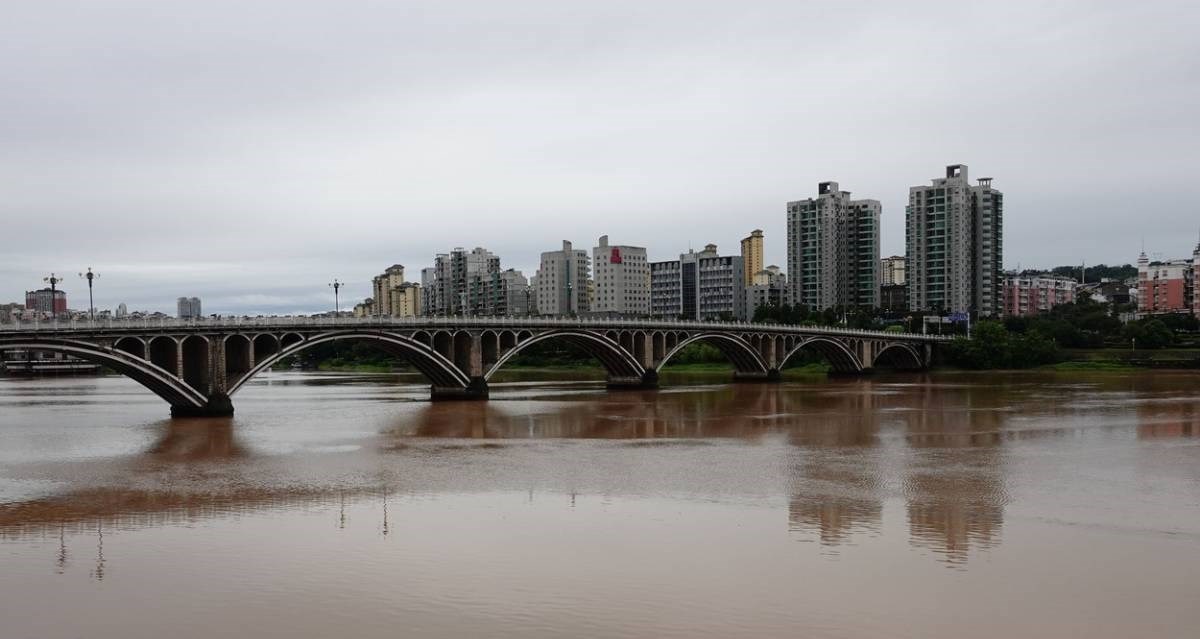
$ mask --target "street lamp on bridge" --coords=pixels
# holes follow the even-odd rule
[[[335,277],[333,282],[327,285],[333,289],[335,296],[335,317],[340,316],[340,311],[339,290],[344,284],[339,282]]]
[[[99,274],[93,272],[91,267],[88,267],[86,273],[79,273],[79,277],[84,278],[87,280],[89,292],[89,312],[91,321],[94,322],[95,318],[95,310],[93,298],[93,280],[99,277]]]
[[[51,292],[50,307],[51,316],[57,318],[56,302],[57,296],[57,285],[63,281],[62,278],[58,278],[53,272],[48,277],[44,277],[43,281],[50,284]]]

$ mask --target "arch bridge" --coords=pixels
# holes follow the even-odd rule
[[[928,368],[938,336],[785,325],[656,320],[544,318],[301,318],[297,317],[184,320],[115,320],[29,323],[0,326],[0,350],[55,351],[102,364],[141,383],[168,402],[175,416],[230,415],[233,411],[232,396],[259,372],[319,344],[343,340],[367,342],[407,361],[429,379],[433,399],[482,399],[488,396],[488,380],[509,361],[530,346],[547,340],[570,344],[598,360],[606,368],[609,388],[656,388],[662,367],[690,344],[701,342],[714,346],[730,360],[740,381],[777,381],[786,362],[806,350],[823,356],[838,374],[861,374],[880,366],[911,370]]]

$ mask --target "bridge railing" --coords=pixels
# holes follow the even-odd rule
[[[398,328],[534,328],[573,327],[600,330],[629,328],[695,330],[727,330],[838,336],[852,336],[936,342],[952,338],[941,336],[821,326],[806,326],[763,323],[630,318],[542,317],[487,317],[465,316],[435,317],[329,317],[273,316],[269,317],[146,318],[127,318],[26,320],[0,324],[0,337],[6,333],[91,333],[107,331],[162,330],[178,329],[187,331],[256,328],[272,329],[355,328],[379,327]]]

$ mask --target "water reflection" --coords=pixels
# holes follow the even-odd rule
[[[1200,437],[1200,403],[1190,398],[1182,398],[1167,396],[1155,402],[1143,402],[1138,404],[1138,414],[1139,422],[1137,432],[1139,439],[1149,439],[1191,437]]]
[[[232,417],[224,418],[177,418],[165,420],[158,425],[162,432],[156,443],[146,451],[145,456],[150,459],[183,462],[241,458],[248,454],[245,448],[235,440],[234,421]]]
[[[880,409],[887,398],[869,381],[860,381],[853,388],[834,393],[810,393],[790,402],[789,410],[795,410],[776,422],[786,427],[789,443],[797,449],[791,468],[791,495],[788,506],[789,526],[793,531],[816,534],[822,546],[836,546],[849,542],[855,533],[877,533],[880,528],[884,483],[879,447]]]
[[[560,397],[550,396],[543,399],[481,402],[438,402],[425,404],[414,414],[396,418],[386,431],[399,445],[413,438],[522,439],[561,438],[578,439],[727,438],[754,438],[776,429],[769,419],[787,396],[769,385],[728,385],[700,390],[628,391],[588,395],[585,401],[565,401]]]
[[[987,393],[975,385],[943,386],[926,385],[905,394],[904,418],[909,452],[902,485],[906,500],[911,544],[942,554],[950,564],[966,563],[971,547],[988,548],[998,543],[1007,495],[1005,489],[1004,459],[1007,424],[1015,401],[1023,402],[1015,393]]]
[[[909,544],[953,565],[965,565],[973,551],[1000,544],[1009,491],[1012,445],[1136,423],[1138,438],[1193,437],[1200,431],[1200,409],[1190,377],[1104,378],[1065,381],[1028,375],[948,378],[910,376],[803,383],[676,387],[657,392],[613,392],[574,387],[568,392],[497,387],[494,401],[385,404],[374,396],[356,401],[388,408],[373,435],[335,452],[303,455],[261,445],[280,433],[298,429],[325,445],[340,442],[339,422],[300,413],[267,430],[253,419],[167,419],[149,426],[155,435],[138,455],[36,466],[35,478],[63,481],[65,487],[47,496],[0,504],[0,537],[59,535],[58,571],[64,571],[71,558],[66,542],[68,535],[96,534],[96,580],[104,578],[103,531],[187,524],[274,509],[331,508],[339,531],[348,528],[347,502],[368,496],[379,501],[375,528],[383,538],[394,532],[388,509],[390,495],[542,490],[569,496],[563,507],[570,508],[577,494],[647,494],[760,503],[781,495],[786,502],[786,525],[791,534],[832,552],[884,534],[889,502],[902,514]],[[360,379],[319,377],[320,400],[305,400],[303,377],[283,382],[299,410],[360,385]],[[576,442],[568,447],[530,447],[520,441]]]

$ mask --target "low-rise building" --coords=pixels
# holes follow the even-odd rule
[[[743,318],[752,320],[757,309],[762,306],[781,306],[787,303],[787,278],[775,264],[760,270],[751,277],[751,284],[746,287],[745,298],[746,310]]]
[[[1136,303],[1138,290],[1136,280],[1128,281],[1121,281],[1105,278],[1098,282],[1091,282],[1078,285],[1076,289],[1076,300],[1088,298],[1097,303],[1108,304],[1120,306]]]
[[[908,286],[904,284],[881,285],[881,308],[892,313],[903,312],[908,310]]]
[[[354,317],[359,318],[369,317],[374,315],[374,298],[366,298],[361,302],[354,305],[352,313]]]
[[[1142,317],[1157,314],[1184,313],[1196,313],[1195,290],[1195,281],[1197,273],[1196,254],[1190,259],[1175,259],[1163,261],[1150,261],[1144,252],[1138,258],[1138,315]],[[1199,246],[1196,253],[1200,253]]]
[[[46,288],[25,292],[25,308],[36,313],[41,313],[48,316],[52,315],[56,316],[66,313],[68,309],[67,301],[65,292],[60,289]]]
[[[25,309],[24,305],[17,303],[9,303],[7,304],[0,305],[0,323],[10,323],[20,318],[21,312]]]
[[[1072,278],[1037,272],[1020,272],[1010,271],[1005,274],[1003,285],[1003,293],[1004,315],[1014,317],[1025,317],[1047,312],[1056,305],[1074,302],[1076,298],[1077,281]]]

